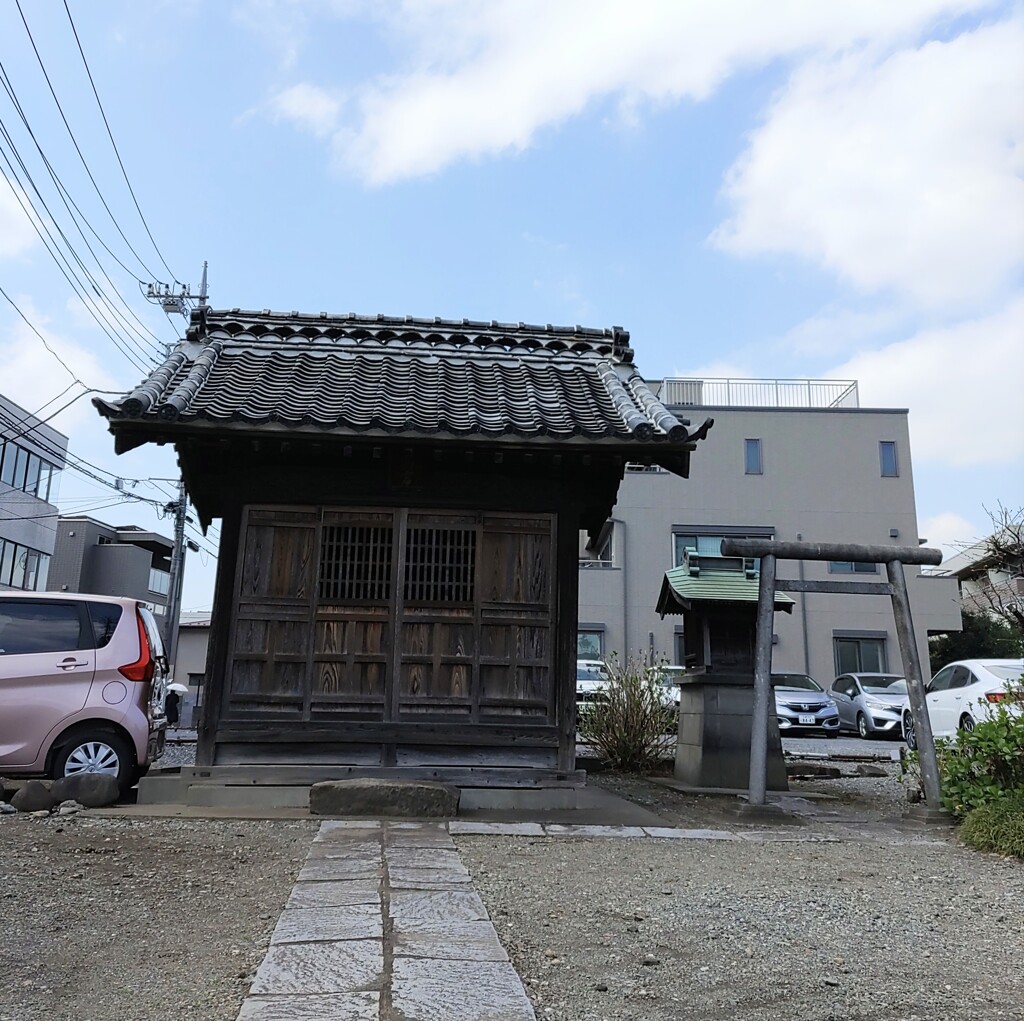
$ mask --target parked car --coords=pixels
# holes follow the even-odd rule
[[[906,679],[898,674],[861,672],[840,675],[833,684],[830,692],[836,704],[839,715],[841,729],[855,730],[861,738],[867,739],[884,735],[895,737],[901,736],[901,723],[904,709],[908,704],[908,691]]]
[[[1024,671],[1024,659],[973,659],[954,662],[940,669],[926,686],[926,704],[933,735],[937,738],[954,738],[960,731],[972,731],[977,723],[989,718],[995,705],[1007,699],[1007,682],[1020,679]],[[902,731],[908,748],[915,750],[917,743],[913,720],[908,707],[902,713]],[[1019,713],[1023,709],[1019,703],[1012,709]]]
[[[576,690],[577,712],[585,711],[587,706],[600,701],[606,697],[610,679],[606,665],[601,660],[577,660],[576,679]]]
[[[771,678],[780,735],[824,736],[833,739],[839,734],[839,718],[835,703],[828,693],[810,676],[802,673],[772,673]]]
[[[81,594],[0,592],[0,774],[58,777],[86,772],[116,775],[122,790],[129,789],[163,751],[165,732],[164,702],[167,680],[167,663],[156,623],[148,608],[133,599]]]

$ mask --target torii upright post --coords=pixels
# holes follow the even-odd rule
[[[776,557],[769,554],[761,558],[760,565],[755,645],[754,686],[748,791],[748,804],[762,806],[766,804],[767,792],[767,748],[769,708],[771,697],[771,685],[770,681],[774,617],[776,568]]]

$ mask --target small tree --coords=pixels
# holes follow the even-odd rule
[[[578,722],[578,729],[582,737],[597,750],[601,758],[614,768],[632,772],[645,772],[651,770],[663,755],[666,744],[666,731],[671,730],[674,708],[661,681],[661,666],[646,665],[640,658],[630,658],[621,665],[613,655],[608,662],[609,684],[602,700],[581,707]]]
[[[1019,634],[1002,618],[964,607],[962,611],[962,631],[951,632],[929,639],[929,657],[932,674],[950,662],[958,660],[990,657],[1001,658],[1012,658],[1024,655],[1024,642]]]

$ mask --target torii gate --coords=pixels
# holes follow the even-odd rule
[[[771,695],[770,682],[775,591],[886,595],[891,597],[896,627],[908,688],[910,709],[917,737],[922,781],[928,812],[941,813],[940,790],[935,745],[926,706],[923,676],[915,636],[903,565],[939,565],[942,559],[941,551],[931,548],[828,543],[784,542],[770,540],[726,538],[722,544],[722,555],[760,558],[760,564],[755,649],[755,665],[748,800],[753,807],[766,805],[768,713]],[[888,582],[811,581],[776,579],[777,559],[885,563]]]

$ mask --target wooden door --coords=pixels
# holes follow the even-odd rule
[[[554,516],[377,508],[252,508],[245,511],[225,709],[229,718],[376,721],[395,724],[438,721],[549,723],[554,722]]]

